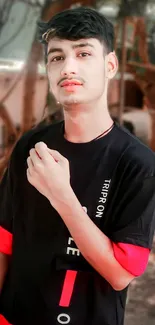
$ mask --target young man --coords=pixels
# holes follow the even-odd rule
[[[64,109],[64,121],[52,126],[32,129],[19,141],[12,155],[9,167],[1,184],[0,213],[1,289],[0,311],[12,325],[56,325],[61,324],[84,325],[123,325],[127,288],[133,278],[142,274],[146,268],[152,243],[155,222],[154,218],[155,202],[155,157],[152,151],[122,128],[113,123],[108,111],[107,92],[109,81],[115,76],[118,66],[117,59],[113,49],[113,28],[110,22],[94,10],[82,7],[59,13],[47,23],[40,23],[40,34],[45,46],[47,61],[47,71],[51,90]],[[7,272],[8,254],[11,258]]]

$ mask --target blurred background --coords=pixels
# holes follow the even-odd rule
[[[155,0],[73,0],[0,0],[0,179],[1,179],[16,141],[25,132],[38,123],[54,123],[63,117],[62,109],[55,101],[49,91],[42,46],[37,40],[37,27],[36,22],[40,19],[47,21],[56,13],[70,7],[75,7],[83,5],[95,8],[113,22],[115,29],[115,50],[118,56],[120,65],[115,79],[111,81],[108,97],[109,109],[114,119],[127,128],[142,141],[155,151]],[[130,287],[127,305],[125,325],[155,325],[155,249],[153,248],[147,271],[142,277],[134,281]]]

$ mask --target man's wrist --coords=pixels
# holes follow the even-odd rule
[[[73,209],[72,208],[74,203],[73,203],[76,199],[75,193],[74,192],[70,185],[66,190],[64,190],[63,194],[58,197],[60,198],[54,199],[50,199],[50,202],[53,207],[54,205],[54,207],[60,215],[67,210]]]

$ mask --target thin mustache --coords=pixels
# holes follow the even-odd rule
[[[84,83],[84,79],[83,81],[82,78],[74,77],[70,78],[66,77],[64,77],[60,79],[58,83],[58,85],[64,81],[69,80],[77,80],[83,83]]]

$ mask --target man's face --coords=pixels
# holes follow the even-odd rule
[[[48,59],[47,68],[50,86],[50,89],[55,97],[63,106],[67,106],[75,104],[82,104],[97,100],[99,98],[104,94],[106,82],[107,81],[106,74],[106,57],[104,53],[103,45],[96,39],[81,39],[77,41],[63,40],[58,38],[54,38],[49,41],[48,46]]]

